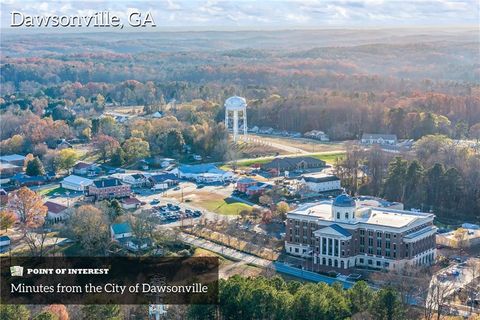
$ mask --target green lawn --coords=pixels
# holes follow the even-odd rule
[[[43,189],[39,191],[39,194],[45,196],[52,196],[56,193],[61,194],[59,195],[64,195],[67,190],[68,192],[68,190],[61,187],[53,187],[51,188]]]
[[[343,159],[345,156],[345,152],[337,152],[327,153],[323,152],[318,154],[304,155],[308,157],[313,157],[324,161],[330,164],[334,164],[337,158]],[[239,160],[237,163],[237,167],[242,168],[250,167],[255,164],[262,164],[270,162],[275,157],[269,157],[267,158],[257,159]],[[229,169],[231,168],[231,164],[225,164],[219,168]],[[301,156],[293,156],[291,158],[299,157]]]
[[[335,162],[337,158],[344,159],[346,153],[344,152],[335,152],[337,153],[320,154],[316,154],[310,155],[313,157],[324,161],[328,163],[329,164],[335,164]]]
[[[243,210],[250,210],[253,208],[249,205],[230,198],[226,198],[224,199],[212,199],[198,200],[198,204],[208,210],[219,214],[226,215],[237,215]]]

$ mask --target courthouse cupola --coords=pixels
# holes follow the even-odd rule
[[[346,194],[342,194],[337,196],[333,202],[332,207],[332,217],[334,221],[342,222],[346,222],[346,223],[355,221],[356,203],[354,199],[350,196]]]

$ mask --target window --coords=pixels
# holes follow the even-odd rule
[[[388,249],[390,249],[391,245],[390,241],[386,241],[386,246],[384,246]]]
[[[337,219],[340,219],[340,212],[337,212]]]
[[[368,250],[368,254],[373,254],[373,247],[369,247]]]
[[[334,255],[337,256],[338,256],[339,241],[336,239],[334,241]]]
[[[385,237],[386,239],[390,239],[391,238],[391,234],[387,233],[386,232]]]
[[[381,266],[381,262],[379,260],[378,262],[377,260],[376,265],[380,267]]]
[[[329,238],[328,241],[328,255],[332,255],[333,251],[333,242],[331,238]]]
[[[384,267],[387,268],[389,267],[389,262],[384,262]]]
[[[382,245],[382,240],[381,239],[377,239],[376,244],[377,247],[381,247]]]
[[[295,253],[298,253],[299,251],[299,249],[297,248],[295,248]]]
[[[345,219],[349,219],[349,215],[347,211],[345,214]]]
[[[362,253],[365,253],[365,249],[363,245],[361,245],[359,250],[361,254]]]
[[[372,265],[373,264],[373,260],[369,259],[368,262],[369,265]]]
[[[365,238],[364,237],[360,237],[360,245],[365,245]]]
[[[377,238],[381,238],[382,236],[381,232],[378,232],[377,230],[376,234]]]
[[[360,231],[360,235],[365,235],[365,230],[361,229]]]
[[[362,265],[364,263],[364,259],[362,258],[360,258],[359,261]]]
[[[373,246],[373,238],[369,238],[368,240],[368,244],[369,246]]]
[[[386,257],[390,257],[391,254],[389,249],[387,249],[385,253],[385,255]]]
[[[376,250],[376,254],[377,256],[381,256],[382,255],[382,251],[381,248],[377,248]]]

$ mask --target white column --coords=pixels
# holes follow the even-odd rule
[[[243,117],[244,129],[244,133],[243,133],[246,137],[247,133],[247,117],[246,108],[244,108],[243,113]]]
[[[228,125],[229,119],[229,111],[227,110],[225,110],[225,126],[227,130],[228,133],[228,131],[229,123]]]
[[[233,112],[234,121],[233,122],[233,137],[235,142],[237,141],[238,131],[238,112],[239,111],[235,110]]]

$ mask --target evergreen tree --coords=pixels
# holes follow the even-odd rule
[[[448,211],[452,210],[458,206],[458,202],[462,200],[461,199],[463,194],[464,187],[463,182],[463,178],[460,173],[456,168],[452,167],[447,170],[444,174],[442,184],[441,193],[440,197],[442,202],[442,207]]]
[[[442,193],[443,184],[444,178],[444,167],[441,163],[436,163],[429,169],[428,169],[425,175],[425,179],[426,201],[427,205],[429,205],[431,209],[438,208],[441,206],[440,197]]]
[[[377,291],[372,302],[371,306],[370,311],[374,318],[378,320],[397,320],[404,319],[402,306],[400,298],[397,292],[392,288],[383,288]]]
[[[394,157],[396,158],[389,163],[387,177],[384,185],[384,189],[383,193],[384,197],[391,201],[398,201],[403,202],[405,184],[407,169],[407,161],[399,157]]]
[[[84,317],[83,319],[88,320],[97,320],[101,319],[106,320],[123,320],[123,313],[119,305],[85,305],[82,309]]]
[[[59,318],[59,317],[51,312],[47,311],[44,311],[36,315],[33,319],[34,320],[58,320]]]
[[[424,169],[418,160],[413,160],[408,167],[406,175],[405,184],[405,205],[408,207],[418,207],[422,204],[424,197],[424,189],[423,185],[424,173]]]
[[[44,175],[45,173],[44,167],[42,163],[38,157],[36,157],[27,163],[26,170],[26,174],[30,176],[37,176]]]
[[[122,148],[118,147],[116,150],[113,154],[111,158],[111,164],[114,166],[119,167],[125,164],[125,154]]]
[[[0,319],[3,320],[29,320],[30,318],[30,312],[25,305],[14,305],[0,304]]]
[[[349,301],[352,314],[360,313],[366,310],[369,310],[371,305],[374,294],[373,290],[369,287],[367,283],[363,281],[359,281],[350,289],[348,291]]]

